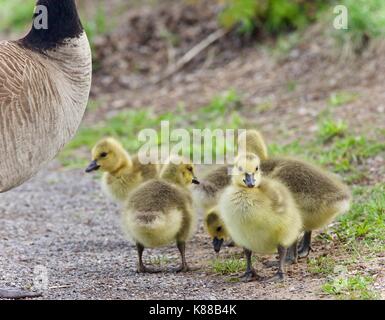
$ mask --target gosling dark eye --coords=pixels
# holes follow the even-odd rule
[[[220,226],[218,227],[217,227],[216,231],[218,232],[222,231],[222,227]]]
[[[105,158],[107,155],[107,153],[105,152],[101,153],[100,156],[101,158]]]
[[[193,172],[193,168],[192,167],[188,167],[187,170],[191,172]]]
[[[256,167],[256,171],[259,171],[259,167]]]
[[[241,173],[243,170],[243,168],[242,167],[238,167],[238,169]]]

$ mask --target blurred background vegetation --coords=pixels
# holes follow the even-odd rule
[[[334,18],[330,13],[334,5],[345,5],[349,11],[349,29],[343,32],[337,32],[333,35],[341,41],[351,41],[357,44],[362,42],[364,38],[376,38],[384,35],[385,15],[385,2],[381,0],[252,0],[211,0],[207,2],[216,2],[219,6],[217,14],[218,23],[224,28],[236,28],[240,35],[258,33],[277,35],[304,28],[312,23],[322,20]],[[97,35],[106,32],[116,24],[116,13],[134,6],[146,4],[155,5],[160,1],[156,0],[120,2],[101,0],[78,0],[85,27],[91,39]],[[14,0],[0,0],[1,11],[0,16],[0,30],[16,32],[24,30],[29,23],[34,5],[34,1]],[[200,0],[167,0],[164,2],[183,2],[192,4],[200,2]],[[115,14],[111,15],[111,8],[115,8]]]
[[[355,200],[352,210],[330,229],[318,236],[318,242],[327,247],[332,241],[340,243],[337,252],[331,257],[319,257],[309,260],[308,271],[326,277],[322,290],[326,294],[344,298],[369,299],[379,297],[373,288],[373,280],[365,269],[341,279],[330,278],[339,255],[344,257],[347,267],[351,268],[370,259],[376,259],[385,248],[385,200],[384,196],[385,156],[384,55],[385,1],[381,0],[156,0],[138,1],[114,0],[78,0],[84,26],[90,39],[94,57],[94,81],[90,102],[83,125],[76,137],[59,156],[64,168],[82,168],[88,161],[90,148],[99,138],[109,135],[119,138],[130,152],[138,150],[137,133],[144,128],[159,128],[160,121],[169,120],[172,128],[237,128],[259,127],[266,136],[271,154],[300,156],[322,165],[339,174],[353,189]],[[34,0],[0,0],[0,39],[17,38],[27,31],[34,4]],[[348,30],[333,29],[334,9],[335,4],[347,6],[349,21]],[[220,37],[207,45],[183,65],[178,64],[199,45],[203,44],[219,30],[223,30]],[[232,273],[239,264],[238,259],[214,263],[214,268],[222,275],[228,268]]]

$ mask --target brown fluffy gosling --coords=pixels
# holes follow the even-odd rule
[[[226,188],[219,201],[219,208],[221,216],[230,235],[236,244],[244,248],[247,261],[247,269],[243,279],[247,281],[261,280],[252,266],[251,260],[252,252],[260,254],[271,254],[278,250],[279,258],[279,267],[276,275],[264,280],[273,281],[282,280],[284,276],[284,267],[287,249],[295,243],[302,229],[301,215],[290,192],[283,183],[276,179],[267,178],[261,174],[259,156],[249,153],[239,155],[236,159],[232,174],[232,184]]]
[[[198,210],[202,210],[205,214],[212,208],[217,205],[219,197],[222,191],[230,184],[231,180],[231,174],[229,174],[231,167],[226,165],[221,165],[221,166],[213,170],[201,179],[200,184],[192,186],[192,192],[194,203],[197,207]]]
[[[195,177],[194,172],[194,167],[190,162],[177,157],[171,159],[169,163],[164,166],[161,171],[160,178],[151,180],[143,184],[131,193],[128,200],[125,204],[122,217],[123,224],[123,228],[128,238],[136,244],[139,258],[138,272],[142,273],[149,272],[158,272],[161,270],[156,270],[145,266],[142,258],[144,249],[166,246],[172,243],[176,243],[181,255],[182,262],[180,267],[174,271],[179,272],[186,272],[190,270],[185,258],[185,251],[186,243],[192,236],[196,228],[196,222],[197,218],[195,213],[192,209],[192,202],[191,193],[188,187],[193,183],[199,183]]]
[[[132,158],[128,153],[116,139],[112,138],[106,138],[99,141],[92,149],[92,160],[85,172],[90,172],[100,170],[104,172],[102,179],[102,187],[105,193],[114,200],[122,204],[127,198],[129,193],[135,188],[145,181],[157,177],[159,169],[158,165],[152,164],[141,164],[137,155]]]

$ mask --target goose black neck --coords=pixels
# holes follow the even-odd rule
[[[84,30],[80,21],[76,6],[75,0],[38,0],[36,10],[34,14],[33,24],[31,29],[27,36],[21,40],[23,45],[32,49],[39,50],[49,50],[61,45],[65,39],[74,38],[79,37]],[[42,18],[41,14],[44,12],[44,8],[46,8],[47,18],[46,28],[42,28],[42,24],[38,24]],[[38,9],[43,7],[43,11]]]

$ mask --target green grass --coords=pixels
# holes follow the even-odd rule
[[[385,30],[383,26],[385,25],[385,2],[381,0],[342,0],[337,3],[347,7],[349,16],[349,25],[347,30],[334,30],[334,35],[338,42],[343,45],[347,45],[352,48],[356,52],[360,52],[367,47],[367,41],[378,38],[382,38],[385,34]]]
[[[298,140],[293,141],[293,142],[285,144],[281,144],[273,143],[269,144],[268,148],[269,150],[269,154],[271,154],[271,156],[277,156],[290,155],[288,156],[300,155],[303,157],[309,158],[311,153],[307,153],[303,143],[302,143]]]
[[[35,1],[17,0],[11,0],[13,1],[5,0],[0,0],[0,5],[1,9],[0,14],[0,30],[20,30],[26,27],[26,25],[31,23],[33,15],[33,10],[35,5]]]
[[[211,265],[212,269],[216,274],[225,275],[233,275],[233,274],[245,272],[246,268],[246,261],[243,259],[236,258],[230,257],[232,258],[218,259],[212,260]]]
[[[285,32],[289,30],[302,28],[316,19],[315,11],[319,10],[323,10],[325,6],[325,1],[313,0],[298,1],[294,0],[258,0],[227,0],[225,8],[219,15],[219,20],[220,24],[227,28],[237,26],[239,33],[251,33],[256,29],[263,32],[268,32],[274,34]]]
[[[173,260],[168,257],[163,255],[159,256],[153,257],[149,259],[149,264],[151,265],[160,266],[168,264]]]
[[[337,235],[340,240],[347,245],[348,249],[352,245],[361,244],[368,250],[372,252],[380,252],[385,250],[385,184],[379,184],[373,187],[354,187],[353,192],[354,201],[350,211],[339,218],[339,224],[332,229]]]
[[[346,133],[348,128],[347,124],[343,121],[342,120],[336,121],[329,119],[324,119],[319,125],[319,136],[323,143],[324,142],[328,142],[332,140],[333,138],[338,137],[343,137]]]
[[[378,138],[368,138],[362,135],[356,135],[350,132],[347,126],[344,122],[335,122],[331,120],[326,120],[322,122],[316,137],[310,141],[304,142],[297,140],[287,144],[279,144],[273,143],[269,145],[269,151],[272,156],[285,155],[299,157],[321,165],[336,173],[341,174],[348,183],[356,183],[362,181],[366,176],[366,172],[360,167],[368,159],[384,153],[385,151],[385,136],[382,132]]]
[[[335,107],[345,105],[353,102],[357,100],[359,96],[357,93],[344,91],[338,91],[340,92],[335,92],[331,94],[329,98],[328,103],[330,106]]]
[[[332,257],[328,256],[319,256],[321,257],[312,258],[308,259],[307,262],[308,271],[311,273],[318,274],[327,275],[333,273],[336,263],[334,259]]]
[[[372,289],[373,281],[373,277],[356,275],[357,276],[339,277],[330,281],[323,285],[322,289],[326,293],[334,296],[339,299],[348,300],[366,300],[379,299],[379,294]]]
[[[363,163],[364,160],[374,156],[384,151],[385,151],[385,143],[375,139],[370,139],[360,135],[346,134],[343,138],[337,139],[327,146],[322,146],[317,158],[318,162],[324,165],[333,166],[334,171],[342,173],[350,172],[354,173],[358,170],[357,166]]]
[[[109,119],[101,122],[94,125],[81,128],[76,136],[66,147],[59,157],[62,163],[68,167],[83,167],[89,160],[89,153],[95,143],[100,139],[104,137],[111,136],[120,140],[126,149],[130,152],[136,152],[142,144],[138,140],[138,133],[145,128],[160,130],[160,123],[163,121],[169,121],[170,125],[170,129],[187,128],[191,134],[192,128],[199,129],[232,129],[243,128],[244,120],[239,114],[237,110],[240,106],[241,100],[238,94],[234,90],[230,90],[216,96],[208,105],[201,108],[198,112],[188,113],[183,105],[179,105],[179,110],[160,114],[155,112],[150,108],[133,109],[124,111]],[[213,155],[216,148],[218,148],[220,154],[225,154],[227,146],[218,145],[214,139],[213,146]],[[91,101],[90,110],[97,108],[98,104]],[[193,145],[189,153],[191,153],[202,147]],[[163,141],[161,136],[158,145],[168,141]]]
[[[33,12],[36,1],[34,0],[0,0],[0,5],[1,9],[0,14],[0,30],[15,30],[20,32],[29,28],[32,22]],[[99,3],[94,15],[88,18],[84,17],[83,12],[80,12],[84,28],[85,29],[92,47],[96,36],[106,33],[112,25],[113,17],[106,17],[104,8],[101,3]]]

